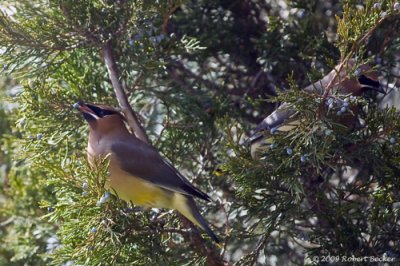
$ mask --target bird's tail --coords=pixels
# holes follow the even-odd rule
[[[217,243],[221,242],[219,240],[208,225],[207,222],[200,213],[192,197],[180,194],[181,193],[175,193],[174,204],[175,209],[177,210],[188,219],[196,225],[205,231],[216,243]]]

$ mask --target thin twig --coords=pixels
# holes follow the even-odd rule
[[[127,97],[129,98],[134,90],[138,87],[138,85],[142,78],[144,73],[145,72],[141,71],[137,74],[135,81],[131,87],[131,90],[127,93]]]

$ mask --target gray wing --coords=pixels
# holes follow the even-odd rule
[[[288,103],[284,102],[273,112],[264,119],[256,128],[253,133],[249,138],[250,142],[254,142],[263,136],[262,131],[267,130],[278,127],[284,123],[287,119],[293,116],[297,111],[291,106]],[[308,93],[312,93],[323,94],[325,88],[330,82],[335,75],[337,71],[333,70],[325,76],[320,80],[302,89]]]
[[[253,142],[257,140],[263,136],[263,135],[262,131],[266,130],[270,130],[273,128],[279,127],[281,125],[289,118],[293,116],[296,112],[296,110],[287,103],[283,103],[281,106],[265,118],[264,119],[256,128],[253,133],[249,138],[250,142]]]
[[[146,181],[169,190],[175,191],[184,194],[197,197],[205,200],[210,201],[210,197],[195,187],[183,176],[152,147],[133,136],[120,140],[115,140],[111,146],[111,150],[123,170]]]

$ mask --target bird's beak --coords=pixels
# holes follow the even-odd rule
[[[95,120],[99,118],[97,115],[88,105],[81,101],[79,101],[73,105],[74,108],[79,110],[83,115],[86,120],[88,121]]]

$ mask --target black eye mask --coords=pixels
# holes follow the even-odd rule
[[[359,82],[364,90],[370,90],[375,91],[379,93],[386,94],[385,90],[384,89],[381,85],[379,81],[375,80],[369,78],[364,75],[361,75],[358,79]]]
[[[373,80],[369,78],[364,75],[361,75],[358,79],[359,83],[363,86],[370,88],[378,88],[380,87],[380,83],[378,81],[374,80]]]
[[[110,110],[100,108],[96,106],[88,104],[85,105],[88,106],[97,116],[101,118],[105,116],[110,115],[118,114],[118,112]]]

